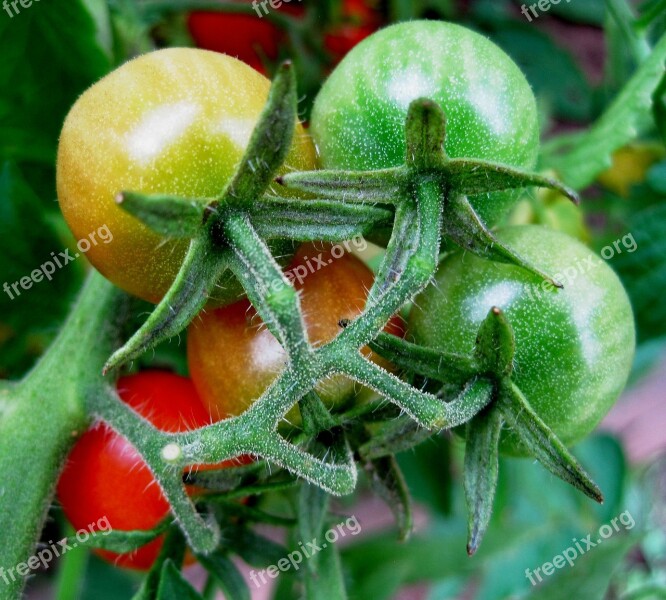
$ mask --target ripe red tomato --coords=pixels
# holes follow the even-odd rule
[[[223,418],[240,414],[256,400],[284,368],[286,361],[286,354],[277,339],[268,331],[247,299],[229,306],[204,312],[190,324],[188,335],[188,362],[191,376],[203,402],[214,418]],[[339,246],[306,244],[300,247],[286,273],[299,291],[308,335],[311,343],[321,345],[333,339],[341,330],[339,323],[341,319],[353,319],[362,312],[370,288],[373,282],[373,274],[363,262]],[[319,383],[317,392],[328,407],[341,407],[353,399],[358,391],[353,381],[337,374]],[[399,336],[404,335],[401,317],[394,317],[385,330]],[[295,409],[286,416],[289,422],[298,423],[300,416]],[[374,354],[372,359],[386,368],[390,365]],[[371,355],[371,351],[365,347],[364,354]]]
[[[152,529],[168,515],[169,505],[148,467],[134,448],[127,440],[103,423],[87,431],[77,442],[71,452],[58,484],[57,492],[65,514],[76,529],[87,529],[105,517],[112,528],[123,531]],[[166,372],[146,371],[118,379],[117,388],[121,399],[159,429],[168,432],[178,432],[201,427],[211,423],[211,418],[201,402],[190,379]],[[163,540],[161,536],[132,553],[122,555],[104,550],[96,551],[99,556],[120,566],[142,570],[148,570],[159,553]],[[231,466],[235,461],[228,461],[222,465]]]
[[[188,27],[197,47],[227,54],[236,57],[263,74],[266,74],[265,61],[274,61],[278,58],[279,46],[284,37],[284,33],[268,20],[259,16],[263,11],[256,15],[232,14],[217,12],[192,12],[188,19]],[[277,10],[298,14],[303,11],[303,7],[296,4],[291,5],[283,3]],[[252,0],[240,0],[249,4]],[[260,5],[255,5],[261,10]]]
[[[369,36],[381,26],[382,20],[381,12],[368,0],[344,0],[341,9],[341,23],[331,28],[325,35],[324,40],[326,48],[331,52],[336,63],[342,59],[351,49],[364,39]]]

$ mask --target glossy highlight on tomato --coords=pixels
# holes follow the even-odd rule
[[[151,302],[158,302],[172,283],[187,249],[187,240],[166,240],[120,208],[115,202],[116,194],[125,190],[147,193],[161,193],[186,197],[209,198],[219,195],[231,177],[246,148],[269,91],[270,81],[234,57],[198,49],[174,48],[149,53],[124,64],[87,90],[77,101],[66,118],[59,143],[57,165],[57,192],[63,214],[76,239],[82,239],[106,224],[113,236],[112,243],[93,246],[86,256],[101,273],[124,290]],[[282,171],[314,169],[316,162],[315,152],[309,137],[299,124],[296,128],[293,144]]]
[[[58,482],[57,493],[67,518],[77,530],[86,529],[105,517],[112,529],[124,531],[149,530],[157,526],[169,513],[169,504],[143,459],[127,440],[104,424],[99,424],[82,435],[73,448]],[[146,371],[120,378],[117,383],[118,393],[122,400],[159,429],[168,432],[179,432],[199,428],[211,423],[211,417],[204,407],[190,379],[162,371]],[[134,552],[120,555],[106,550],[95,550],[102,558],[119,566],[141,570],[148,570],[159,553],[163,540],[162,535]],[[227,460],[222,466],[231,466],[239,463]]]
[[[535,165],[539,146],[539,130],[536,103],[532,90],[518,66],[496,45],[481,35],[458,25],[435,21],[412,21],[390,26],[365,39],[348,54],[325,82],[315,101],[311,122],[312,135],[320,153],[323,168],[369,170],[400,166],[405,160],[404,124],[409,105],[415,99],[427,97],[437,102],[444,110],[447,120],[446,152],[452,157],[468,157],[503,163],[530,170]],[[504,216],[515,199],[515,193],[503,193],[472,199],[472,203],[483,219],[491,226]]]
[[[634,320],[631,306],[621,282],[609,266],[584,245],[564,234],[543,227],[529,225],[507,228],[498,232],[499,238],[533,263],[566,284],[562,291],[515,266],[495,263],[460,252],[447,256],[440,265],[434,283],[417,298],[408,322],[408,333],[417,343],[447,351],[471,354],[480,325],[492,307],[497,306],[504,312],[515,333],[516,346],[513,379],[534,409],[565,444],[575,443],[590,432],[609,410],[625,386],[633,361],[635,342]],[[500,448],[507,454],[525,455],[525,449],[510,431],[504,430]]]
[[[285,367],[287,357],[281,345],[265,326],[249,302],[244,300],[229,306],[203,312],[191,324],[188,331],[188,362],[191,376],[204,404],[216,419],[240,414],[252,405]],[[368,292],[373,282],[373,274],[363,262],[340,246],[304,244],[297,252],[286,272],[298,275],[293,282],[299,292],[309,340],[315,345],[322,345],[333,339],[341,330],[340,320],[356,318],[363,310]],[[317,391],[327,407],[342,408],[353,400],[359,388],[354,382],[337,374],[319,383]],[[401,337],[403,332],[402,318],[394,317],[385,330]],[[296,408],[286,418],[295,425],[300,418]],[[391,368],[383,359],[373,354],[373,360],[386,368]],[[363,354],[370,355],[371,351],[366,348]]]

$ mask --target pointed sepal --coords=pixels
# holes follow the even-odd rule
[[[518,387],[512,381],[507,381],[499,388],[499,404],[503,417],[508,425],[519,438],[526,448],[542,465],[559,478],[575,487],[591,498],[599,503],[603,503],[603,496],[600,489],[576,459],[556,435],[535,412]]]
[[[444,209],[443,232],[451,238],[456,244],[482,258],[518,266],[551,283],[556,287],[560,288],[564,287],[549,275],[497,239],[481,220],[465,195],[450,195],[446,203]]]
[[[498,477],[498,471],[499,439],[503,423],[501,414],[494,405],[480,413],[467,423],[464,468],[464,488],[468,511],[468,534],[467,551],[470,556],[476,552],[487,529],[491,518]]]

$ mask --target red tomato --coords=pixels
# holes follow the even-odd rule
[[[383,22],[381,12],[372,4],[377,4],[366,0],[343,0],[341,12],[341,23],[331,28],[325,35],[324,39],[326,47],[332,54],[336,62],[340,61],[351,49],[379,28]]]
[[[247,15],[243,14],[228,14],[221,12],[192,12],[188,19],[188,27],[195,42],[198,47],[227,54],[236,57],[266,75],[265,61],[275,61],[278,55],[279,46],[285,34],[267,19],[259,16],[264,14],[261,3],[256,3],[258,14]],[[298,4],[291,5],[283,3],[277,10],[298,14],[303,10]],[[246,3],[252,3],[252,0],[241,0]],[[276,10],[267,5],[268,10]]]
[[[87,431],[77,442],[71,452],[58,484],[57,492],[65,514],[77,530],[87,529],[105,518],[113,529],[124,531],[152,529],[169,514],[169,505],[148,467],[135,449],[127,440],[103,423]],[[201,402],[190,379],[166,372],[146,371],[118,379],[117,388],[121,399],[160,430],[168,432],[179,432],[206,426],[212,419]],[[120,555],[106,550],[95,551],[103,558],[120,566],[143,570],[149,569],[159,553],[163,540],[161,536],[134,552]],[[231,466],[235,461],[228,461],[222,465]]]
[[[188,364],[193,381],[204,403],[215,418],[223,418],[240,414],[256,400],[284,368],[286,361],[286,354],[277,339],[267,330],[247,299],[229,306],[204,312],[191,323],[188,333]],[[309,340],[315,345],[321,345],[333,339],[341,330],[339,323],[342,319],[354,319],[363,311],[369,289],[373,283],[373,274],[365,264],[340,246],[304,244],[298,251],[286,271],[299,291]],[[343,376],[337,375],[320,382],[317,390],[323,401],[330,407],[341,407],[354,399],[358,386]],[[396,317],[387,325],[386,330],[396,335],[403,336],[403,325],[400,317]],[[287,420],[296,424],[301,416],[295,410],[287,415]],[[388,368],[388,364],[376,355],[372,355],[374,361]],[[371,355],[371,351],[365,347],[364,354]]]

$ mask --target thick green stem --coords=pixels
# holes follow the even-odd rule
[[[109,385],[101,379],[101,368],[116,340],[116,328],[109,321],[109,315],[119,315],[120,293],[97,273],[93,273],[85,287],[75,308],[60,334],[37,365],[11,392],[11,399],[0,419],[0,467],[3,477],[0,487],[0,530],[4,539],[0,549],[0,599],[19,598],[29,567],[25,564],[32,557],[52,498],[57,478],[68,451],[75,440],[87,427],[88,418],[84,409],[84,397],[96,387]]]

